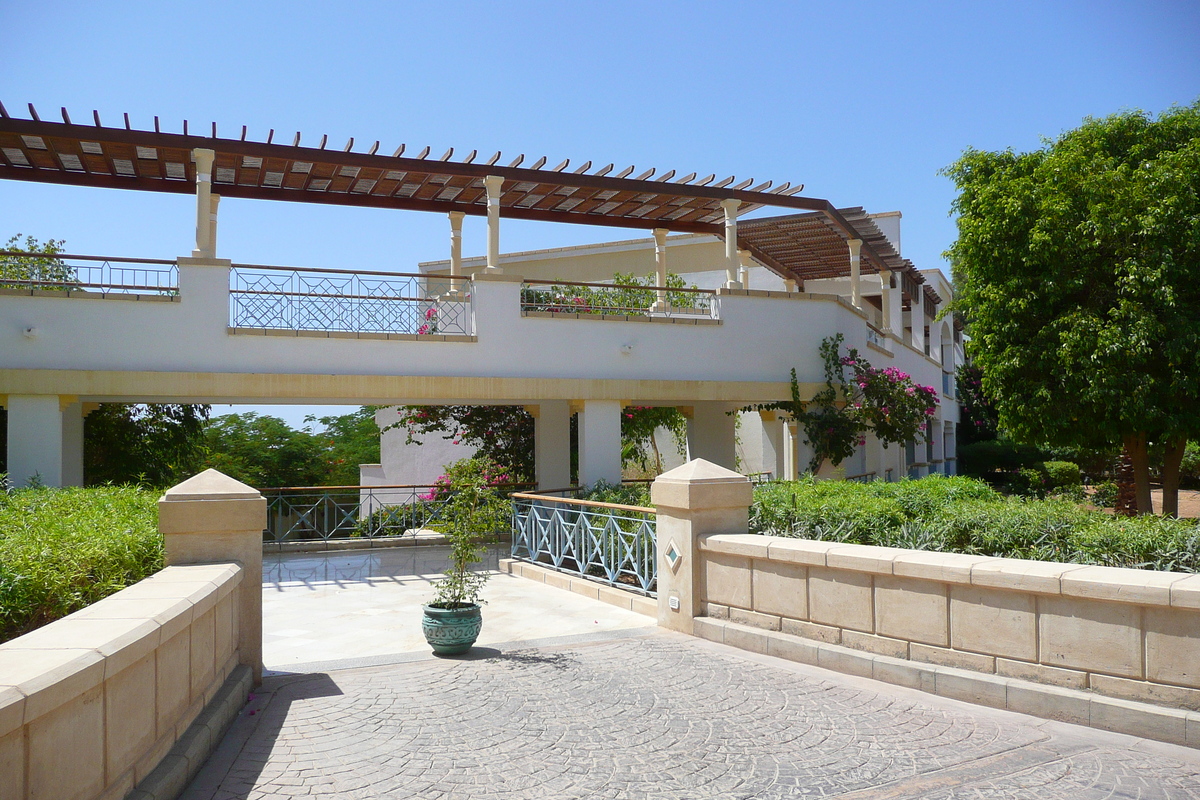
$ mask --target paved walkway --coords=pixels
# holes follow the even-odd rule
[[[384,666],[271,675],[187,792],[183,800],[297,797],[342,798],[786,798],[1037,798],[1200,798],[1200,752],[989,709],[746,652],[644,626],[568,636],[566,644],[532,647],[517,644],[476,648],[470,657],[443,660],[412,652]],[[540,599],[551,604],[569,593],[535,585]],[[535,620],[542,612],[534,606],[525,612]]]
[[[269,670],[310,671],[389,663],[431,653],[421,631],[421,606],[434,598],[433,584],[447,566],[448,547],[399,547],[359,551],[265,556],[264,561],[264,663]],[[495,572],[498,558],[507,556],[507,546],[491,548],[485,563],[494,573],[484,589],[484,625],[479,645],[583,636],[655,625],[654,619],[559,590],[550,590],[518,576]]]

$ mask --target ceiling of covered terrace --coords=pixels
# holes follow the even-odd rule
[[[500,202],[502,217],[606,226],[724,234],[723,199],[740,200],[739,216],[767,207],[787,209],[793,216],[739,221],[739,245],[782,276],[799,280],[831,274],[848,274],[847,238],[861,238],[864,272],[886,268],[910,273],[917,282],[924,281],[909,262],[900,258],[861,208],[847,216],[826,200],[797,196],[804,186],[707,175],[677,173],[564,160],[553,166],[546,160],[449,150],[437,156],[427,146],[415,153],[402,144],[389,155],[380,151],[380,142],[356,149],[354,139],[331,149],[325,135],[312,147],[297,133],[288,141],[277,141],[273,129],[262,142],[248,139],[245,126],[237,138],[221,138],[215,126],[191,130],[185,120],[181,133],[164,133],[156,116],[153,130],[134,130],[126,113],[123,127],[106,127],[94,111],[88,125],[73,121],[65,108],[61,109],[62,122],[42,120],[31,103],[28,120],[14,117],[0,104],[0,178],[75,185],[194,194],[196,177],[192,149],[214,150],[213,190],[221,196],[486,215],[485,176],[496,175],[505,178]]]

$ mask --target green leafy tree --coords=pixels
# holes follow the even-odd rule
[[[210,406],[202,404],[154,404],[144,405],[104,403],[84,419],[84,480],[86,485],[117,484],[134,484],[152,488],[168,488],[201,470],[204,457],[204,429]]]
[[[443,531],[450,545],[450,565],[435,585],[436,597],[430,605],[438,608],[451,609],[463,608],[480,602],[479,593],[489,577],[488,573],[470,569],[484,558],[487,546],[510,524],[511,504],[505,492],[496,487],[504,468],[487,459],[478,457],[459,461],[447,468],[446,479],[450,489],[445,496]]]
[[[305,431],[294,430],[279,418],[249,412],[222,416],[210,421],[204,433],[207,452],[203,466],[214,468],[237,480],[257,488],[324,485],[329,475],[326,446],[318,435]],[[357,484],[357,477],[349,483]]]
[[[661,428],[668,430],[672,435],[681,457],[685,452],[687,420],[677,407],[667,406],[655,407],[629,406],[623,409],[621,423],[622,447],[622,461],[625,466],[635,465],[644,470],[653,469],[655,476],[662,473],[662,457],[654,437],[656,431]]]
[[[365,406],[349,414],[316,418],[312,416],[305,418],[308,423],[318,422],[321,426],[318,436],[325,450],[327,469],[326,481],[332,485],[358,485],[360,481],[359,464],[380,462],[380,430],[375,421],[375,406]]]
[[[67,289],[76,283],[75,271],[55,256],[62,251],[65,240],[48,240],[43,244],[31,236],[27,236],[22,243],[21,235],[17,234],[10,238],[0,250],[42,253],[45,257],[25,257],[0,255],[0,288]]]
[[[998,434],[998,416],[994,405],[983,390],[982,372],[979,367],[971,364],[964,364],[958,368],[956,378],[957,396],[960,408],[960,420],[958,428],[957,442],[961,446],[997,439]]]
[[[1030,153],[968,151],[945,171],[960,191],[953,205],[960,235],[948,252],[958,290],[955,306],[965,312],[970,328],[970,353],[982,371],[982,388],[995,404],[1001,429],[1019,441],[1096,448],[1122,443],[1133,459],[1139,512],[1151,512],[1149,449],[1152,441],[1163,444],[1164,513],[1176,514],[1179,466],[1188,440],[1200,434],[1200,249],[1200,102],[1153,117],[1136,111],[1090,120]]]

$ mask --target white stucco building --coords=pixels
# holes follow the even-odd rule
[[[0,277],[0,401],[7,410],[7,464],[13,481],[67,485],[81,482],[83,416],[99,402],[519,404],[534,412],[538,486],[561,487],[570,481],[570,416],[578,414],[580,481],[620,480],[620,414],[627,405],[675,405],[688,416],[688,455],[736,467],[736,424],[729,410],[790,397],[789,371],[796,369],[804,399],[823,386],[819,341],[838,332],[877,366],[897,366],[922,383],[945,388],[931,441],[903,452],[868,442],[845,472],[891,477],[951,470],[957,408],[950,394],[960,344],[950,322],[935,319],[951,293],[940,272],[918,270],[900,255],[899,215],[876,215],[797,194],[804,187],[705,177],[582,164],[579,168],[471,153],[460,160],[369,148],[309,146],[224,138],[185,131],[179,134],[92,125],[10,117],[0,106],[0,179],[196,195],[195,245],[187,255],[163,261],[64,255],[70,276],[18,267]],[[450,258],[407,273],[242,264],[217,255],[217,214],[220,196],[346,205],[445,214],[450,226]],[[503,255],[500,244],[505,217],[636,229],[651,235],[602,245]],[[742,426],[743,470],[794,476],[807,459],[798,435],[775,415]],[[610,281],[616,271],[655,276],[655,287],[643,305],[580,314],[555,299],[554,280]],[[460,228],[465,214],[487,217],[487,255],[463,259]],[[702,290],[671,294],[664,285],[670,271]],[[386,460],[370,481],[401,479]],[[36,258],[10,254],[9,262],[36,265]]]
[[[872,439],[836,471],[827,465],[821,475],[888,479],[939,472],[954,474],[957,406],[953,396],[953,370],[962,359],[961,340],[950,320],[935,319],[952,296],[951,286],[938,269],[919,272],[929,289],[917,314],[910,308],[891,309],[904,326],[889,338],[883,334],[884,291],[878,275],[861,278],[861,304],[867,315],[868,345],[862,352],[876,367],[894,365],[898,347],[928,356],[923,362],[902,356],[918,381],[944,390],[931,440],[908,448],[893,446],[886,450]],[[658,256],[664,256],[668,272],[681,276],[687,285],[716,291],[723,289],[728,279],[723,241],[714,235],[680,234],[654,238],[627,239],[605,243],[502,254],[498,262],[506,273],[515,273],[529,280],[611,284],[617,273],[654,279]],[[742,411],[735,426],[735,464],[743,473],[795,478],[806,470],[811,454],[802,433],[771,416]],[[408,444],[406,431],[392,427],[381,435],[381,465],[362,465],[361,482],[365,485],[429,484],[444,472],[443,466],[474,454],[474,448],[430,434],[420,438],[421,444]],[[793,283],[742,251],[738,279],[748,296],[762,292],[783,294],[802,303]],[[901,252],[900,211],[866,215],[856,208],[842,212],[877,237],[882,236],[898,256]],[[805,280],[806,291],[851,300],[852,288],[849,274]],[[681,456],[670,433],[660,429],[657,441],[665,470],[679,465],[691,455],[685,442],[685,454]],[[421,262],[420,272],[439,275],[451,272],[450,260]],[[474,274],[486,268],[485,257],[461,259],[463,274]],[[801,346],[814,350],[822,337],[802,341],[786,336],[778,345]],[[380,410],[377,421],[385,428],[397,419],[394,410]],[[684,413],[691,418],[695,409],[684,407]],[[594,324],[615,324],[609,321],[588,320]],[[889,302],[901,292],[889,291]],[[745,352],[742,358],[755,358],[755,353]],[[743,296],[727,291],[724,296]]]

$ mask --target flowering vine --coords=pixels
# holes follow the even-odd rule
[[[783,410],[804,428],[806,439],[814,454],[808,468],[815,473],[827,458],[835,466],[853,455],[857,446],[864,445],[866,432],[873,432],[886,449],[889,444],[928,439],[930,421],[936,412],[938,393],[934,387],[918,384],[906,373],[894,367],[875,368],[852,347],[845,356],[841,354],[842,333],[822,340],[820,351],[824,364],[826,387],[815,395],[811,401],[801,401],[796,371],[791,371],[791,400],[751,406],[745,410]]]

